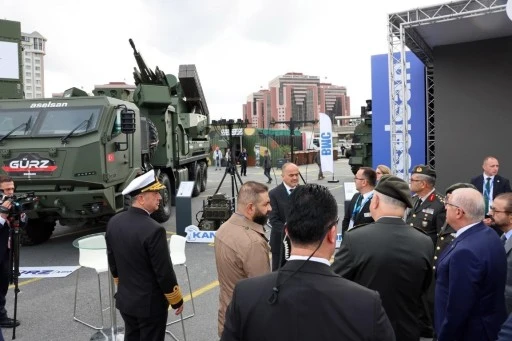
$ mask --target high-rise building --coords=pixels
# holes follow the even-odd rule
[[[40,98],[44,97],[44,62],[46,38],[36,31],[29,33],[22,33],[22,46],[23,50],[22,59],[22,64],[25,98],[29,99],[32,98]]]
[[[292,72],[275,78],[269,82],[269,89],[261,90],[249,95],[246,102],[243,106],[243,118],[248,120],[253,127],[264,128],[269,128],[272,121],[288,121],[292,118],[296,121],[309,121],[318,120],[320,112],[328,114],[333,122],[335,116],[350,116],[350,100],[348,96],[346,87],[333,85],[329,83],[321,83],[319,77]],[[283,123],[279,123],[271,127],[284,130],[287,126]]]

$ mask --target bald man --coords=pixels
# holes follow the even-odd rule
[[[290,209],[289,204],[290,200],[290,196],[298,185],[299,181],[299,168],[293,163],[285,163],[282,167],[282,178],[283,182],[278,186],[271,190],[269,193],[272,210],[270,214],[270,223],[272,227],[270,238],[270,244],[272,255],[272,271],[278,270],[285,262],[285,253],[283,248],[284,228]]]

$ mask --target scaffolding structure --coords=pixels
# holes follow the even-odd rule
[[[426,121],[427,125],[426,144],[427,148],[426,153],[428,165],[435,169],[435,101],[434,90],[435,86],[433,49],[418,31],[422,26],[458,20],[501,12],[505,12],[507,0],[465,0],[392,14],[388,15],[388,63],[390,99],[390,135],[391,167],[392,173],[403,179],[409,179],[410,160],[409,151],[411,141],[409,134],[410,126],[409,122],[410,114],[407,103],[410,96],[410,88],[408,84],[406,48],[413,52],[424,64],[426,69]]]

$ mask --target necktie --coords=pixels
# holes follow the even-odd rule
[[[357,200],[356,201],[353,211],[352,218],[353,218],[358,214],[361,209],[361,205],[363,197],[364,196],[360,194]]]
[[[486,181],[484,194],[485,206],[485,213],[486,215],[489,211],[490,192],[490,182],[491,178],[487,176]]]
[[[422,202],[421,198],[418,197],[414,205],[413,210],[414,211],[416,211],[418,209]]]
[[[289,195],[291,195],[294,189],[295,188],[290,188],[289,191]]]
[[[503,234],[500,238],[503,244],[504,246],[507,240],[507,238],[505,234]]]

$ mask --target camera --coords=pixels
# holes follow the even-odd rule
[[[9,215],[14,217],[20,215],[20,214],[34,209],[35,204],[38,200],[38,197],[36,197],[34,192],[29,192],[21,194],[14,194],[10,196],[2,195],[0,202],[0,213]],[[11,204],[10,210],[1,205],[6,201],[9,201]]]

